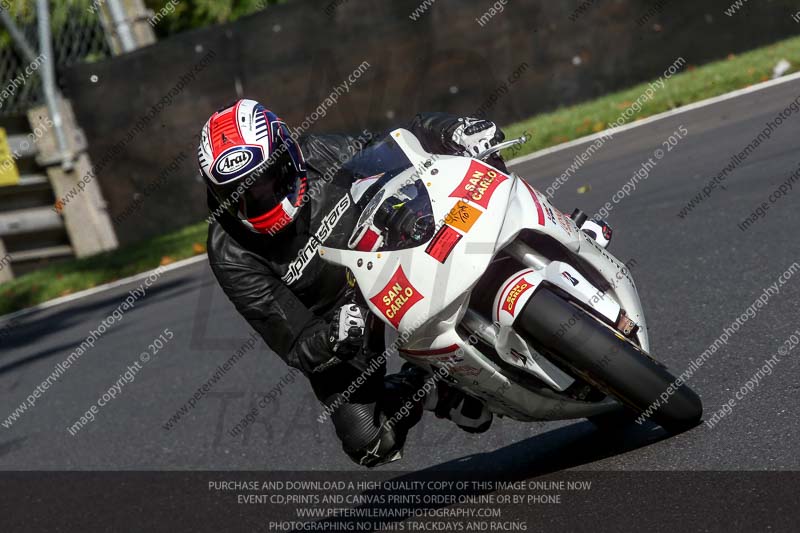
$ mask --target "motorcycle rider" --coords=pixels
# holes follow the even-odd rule
[[[424,407],[472,432],[486,431],[491,423],[491,414],[482,402],[440,383],[421,401],[410,399],[425,385],[426,373],[409,364],[398,374],[386,376],[385,361],[375,373],[367,370],[370,360],[383,350],[382,324],[354,301],[344,268],[324,262],[316,253],[321,245],[345,249],[359,214],[348,192],[355,178],[341,165],[366,144],[348,135],[304,135],[295,140],[285,122],[257,101],[243,99],[214,113],[203,127],[198,154],[200,169],[208,188],[208,202],[212,215],[208,238],[208,259],[216,278],[237,310],[289,366],[300,369],[309,380],[316,396],[329,408],[337,435],[347,455],[358,464],[370,467],[399,459],[408,430],[419,421]],[[438,113],[421,113],[407,127],[430,153],[474,156],[505,138],[493,122]],[[396,414],[411,404],[410,415],[398,418]]]

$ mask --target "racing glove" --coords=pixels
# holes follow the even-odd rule
[[[360,354],[365,345],[365,339],[367,311],[355,304],[346,304],[335,311],[329,330],[329,343],[331,350],[334,354],[334,358],[324,365],[328,367],[339,362],[350,359]]]
[[[451,135],[451,142],[458,146],[461,150],[460,155],[471,157],[477,156],[481,152],[503,141],[505,136],[495,123],[486,120],[474,118],[460,118]]]

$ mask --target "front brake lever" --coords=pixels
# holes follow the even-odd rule
[[[493,146],[485,150],[477,155],[475,159],[483,160],[485,161],[488,157],[505,149],[519,144],[523,144],[528,141],[528,137],[524,135],[518,138],[503,142]]]

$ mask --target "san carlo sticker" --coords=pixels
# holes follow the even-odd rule
[[[399,266],[385,287],[377,294],[369,299],[390,322],[396,328],[398,328],[403,316],[417,303],[424,298],[410,282],[403,271],[402,266]]]
[[[515,313],[516,306],[519,300],[518,298],[534,286],[524,279],[522,279],[514,285],[507,295],[503,306],[504,310],[513,316]]]
[[[449,196],[469,200],[487,209],[490,199],[497,187],[508,178],[501,172],[473,160],[464,179],[461,183]]]

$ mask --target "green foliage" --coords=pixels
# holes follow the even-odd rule
[[[163,9],[165,14],[156,27],[156,32],[159,37],[163,37],[184,31],[214,24],[229,22],[276,4],[284,3],[288,0],[172,0],[173,11],[168,0],[145,0],[145,5],[157,15]],[[167,10],[172,11],[167,15]]]
[[[88,8],[92,5],[92,0],[66,0],[54,1],[49,1],[50,9],[51,26],[55,28],[63,26],[69,18],[84,16],[89,19],[94,16]],[[8,11],[17,22],[21,24],[34,23],[36,10],[34,0],[7,0],[3,3],[8,3]]]
[[[187,30],[233,21],[239,18],[256,12],[269,6],[284,3],[289,0],[145,0],[145,6],[157,15],[160,11],[164,15],[156,26],[155,31],[159,37],[164,37]],[[81,17],[92,18],[97,16],[88,8],[95,3],[102,4],[106,0],[50,0],[51,25],[55,33],[70,19]],[[35,23],[35,3],[31,0],[4,0],[4,5],[8,3],[8,11],[21,26]],[[0,27],[0,48],[10,44],[10,37],[4,29]]]
[[[0,285],[0,316],[62,296],[110,282],[205,252],[205,244],[208,225],[206,221],[192,226],[110,252],[100,254],[84,259],[75,259],[57,263],[32,272]]]
[[[796,72],[800,63],[800,37],[795,37],[738,55],[731,54],[727,58],[701,66],[688,66],[684,71],[668,80],[663,90],[659,90],[653,99],[644,104],[632,121],[638,120],[694,102],[709,98],[769,80],[775,65],[782,59],[788,60],[792,66],[787,74]],[[542,114],[504,128],[507,138],[516,138],[526,131],[533,132],[533,139],[512,155],[518,157],[548,147],[598,132],[608,127],[608,123],[616,121],[622,112],[644,92],[649,83],[639,85],[589,101]]]
[[[92,4],[92,0],[66,0],[54,1],[50,0],[50,11],[51,27],[54,33],[58,32],[60,28],[64,27],[68,20],[74,22],[75,17],[83,17],[88,20],[96,16],[88,9]],[[36,24],[36,9],[34,0],[5,0],[4,5],[7,4],[9,13],[20,27]],[[12,40],[4,27],[0,26],[0,48],[10,45]]]

